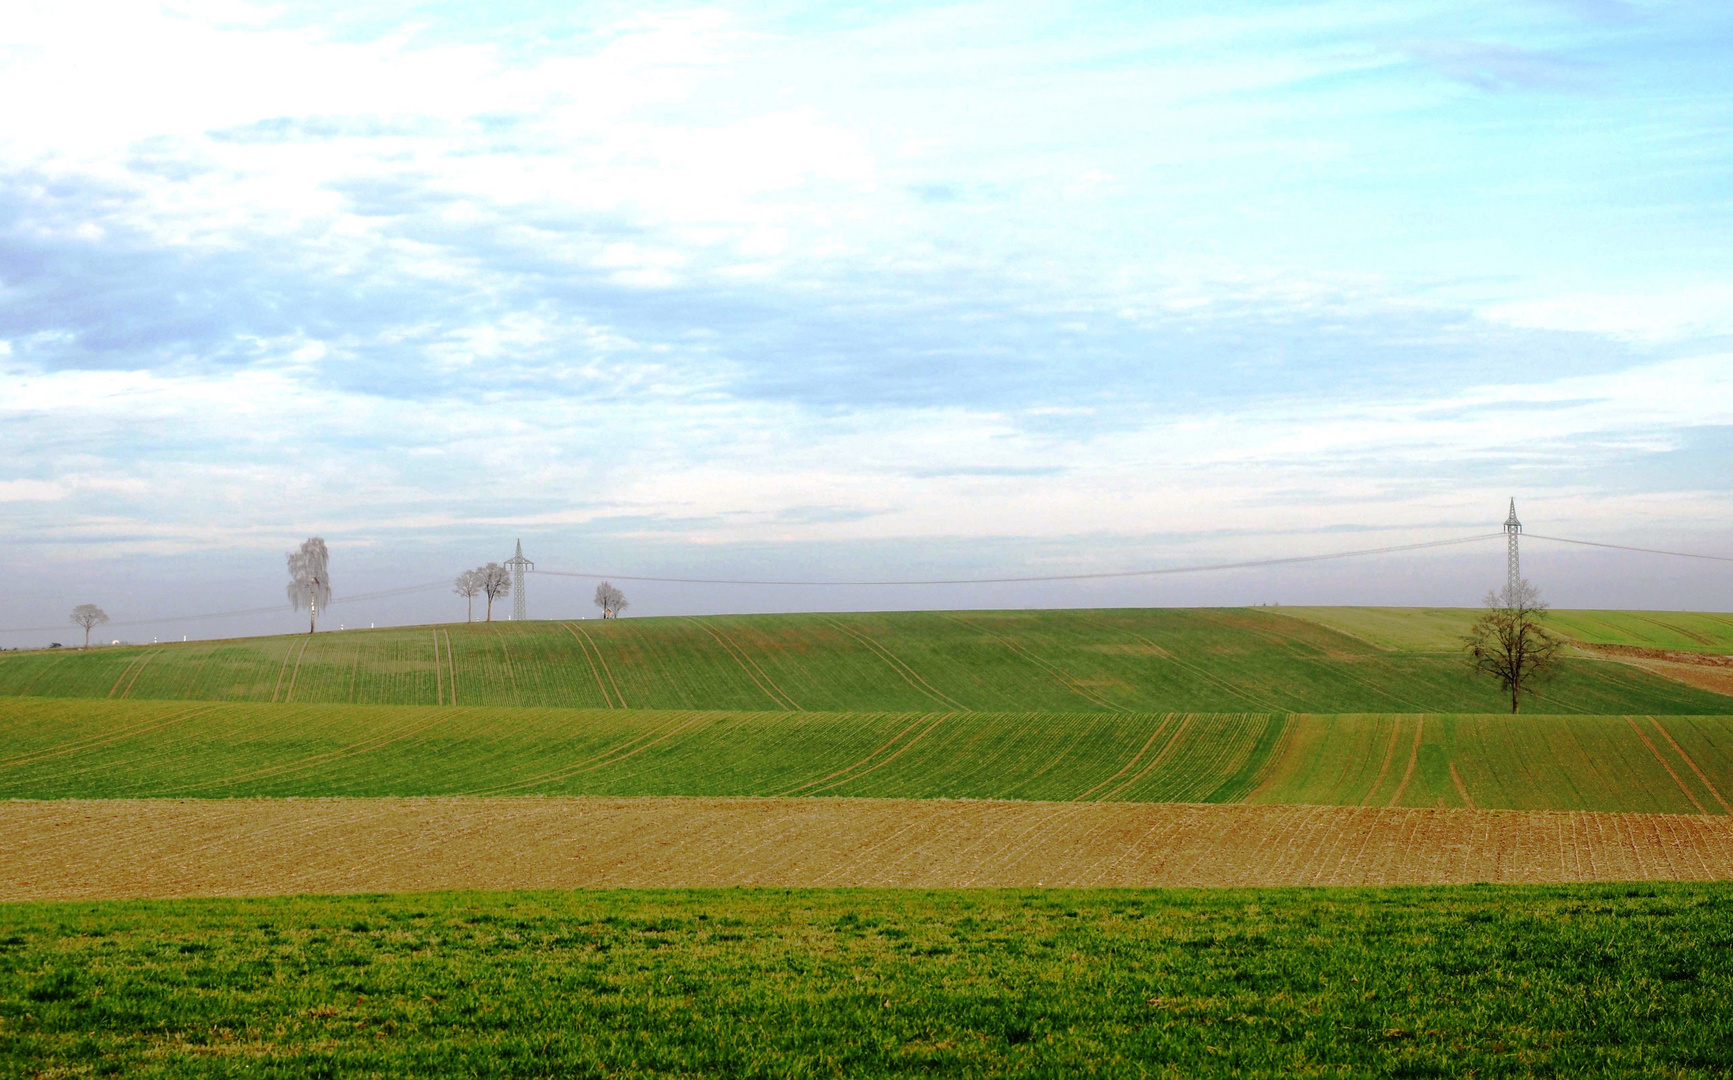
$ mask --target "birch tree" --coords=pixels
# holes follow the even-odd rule
[[[110,618],[101,608],[93,604],[81,604],[74,609],[71,615],[71,621],[85,629],[85,639],[84,648],[88,650],[90,643],[90,634],[94,626],[109,622]]]
[[[298,550],[289,552],[286,557],[290,582],[287,588],[287,595],[295,610],[308,609],[310,614],[309,634],[315,631],[318,611],[330,604],[331,591],[328,570],[328,550],[322,538],[314,537],[305,541]]]
[[[617,618],[620,612],[630,605],[621,591],[609,582],[604,581],[597,586],[593,603],[602,609],[604,619]]]
[[[1500,593],[1489,593],[1485,600],[1486,609],[1462,640],[1474,671],[1494,678],[1510,696],[1512,713],[1518,713],[1522,693],[1556,669],[1565,641],[1542,626],[1548,608],[1537,591],[1528,581],[1519,581],[1514,588],[1508,587]]]
[[[480,589],[487,597],[487,621],[491,621],[491,606],[495,599],[508,596],[512,588],[511,573],[507,568],[495,562],[491,562],[473,572],[479,575],[481,580]]]
[[[453,588],[453,592],[467,600],[467,611],[466,622],[473,622],[473,598],[482,591],[483,585],[480,570],[466,570],[457,576]]]

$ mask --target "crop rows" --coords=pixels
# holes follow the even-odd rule
[[[1178,804],[798,799],[387,799],[14,802],[0,805],[0,901],[216,895],[620,887],[900,887],[1409,885],[1725,879],[1733,875],[1733,819],[1666,815]]]
[[[1166,712],[1493,712],[1503,707],[1497,687],[1471,677],[1458,657],[1424,649],[1396,650],[1314,623],[1268,611],[1122,611],[1091,612],[989,612],[727,617],[477,624],[0,655],[0,696],[271,702],[293,704],[391,704],[804,711]],[[1699,714],[1727,711],[1732,697],[1679,683],[1627,664],[1578,657],[1530,699],[1530,712]]]
[[[1592,644],[1733,655],[1733,614],[1713,613],[1574,610],[1553,610],[1547,617],[1547,625],[1568,638]],[[1406,608],[1296,607],[1282,609],[1284,614],[1344,633],[1387,649],[1418,652],[1454,652],[1479,610],[1470,608]]]
[[[1733,717],[1625,716],[1158,714],[1005,714],[945,712],[833,713],[539,709],[498,706],[372,706],[28,699],[0,704],[0,798],[507,795],[820,796],[1165,802],[1212,802],[1540,810],[1586,810],[1724,816],[1733,800]]]

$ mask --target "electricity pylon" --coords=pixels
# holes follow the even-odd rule
[[[1514,509],[1514,496],[1510,501],[1509,515],[1503,526],[1507,536],[1507,602],[1513,602],[1521,579],[1519,560],[1519,537],[1522,527]]]
[[[517,621],[527,620],[527,609],[525,593],[524,575],[526,570],[534,572],[535,564],[523,556],[521,539],[517,541],[516,552],[513,558],[507,560],[504,565],[512,569],[514,602],[512,620]]]

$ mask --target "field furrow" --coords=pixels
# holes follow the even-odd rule
[[[1183,804],[947,802],[843,799],[391,799],[76,801],[0,803],[0,901],[487,889],[762,886],[783,887],[1260,886],[1696,880],[1733,878],[1733,821],[1727,817]]]

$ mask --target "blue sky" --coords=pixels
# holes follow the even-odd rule
[[[1559,0],[1516,3],[737,5],[61,3],[0,23],[0,446],[0,546],[17,582],[9,625],[47,625],[87,598],[131,615],[244,606],[280,595],[281,552],[311,533],[331,542],[338,595],[435,580],[524,543],[546,566],[648,573],[967,576],[1104,570],[1408,542],[1494,527],[1513,493],[1535,532],[1710,550],[1733,545],[1733,10],[1721,4]],[[999,592],[992,602],[1243,602],[1269,598],[1471,604],[1499,570],[1495,550],[1482,557],[1104,593]],[[1728,572],[1576,560],[1552,565],[1554,599],[1577,604],[1733,606]],[[725,595],[650,591],[646,610],[969,603],[969,596]],[[442,617],[449,603],[430,596],[381,617]]]

